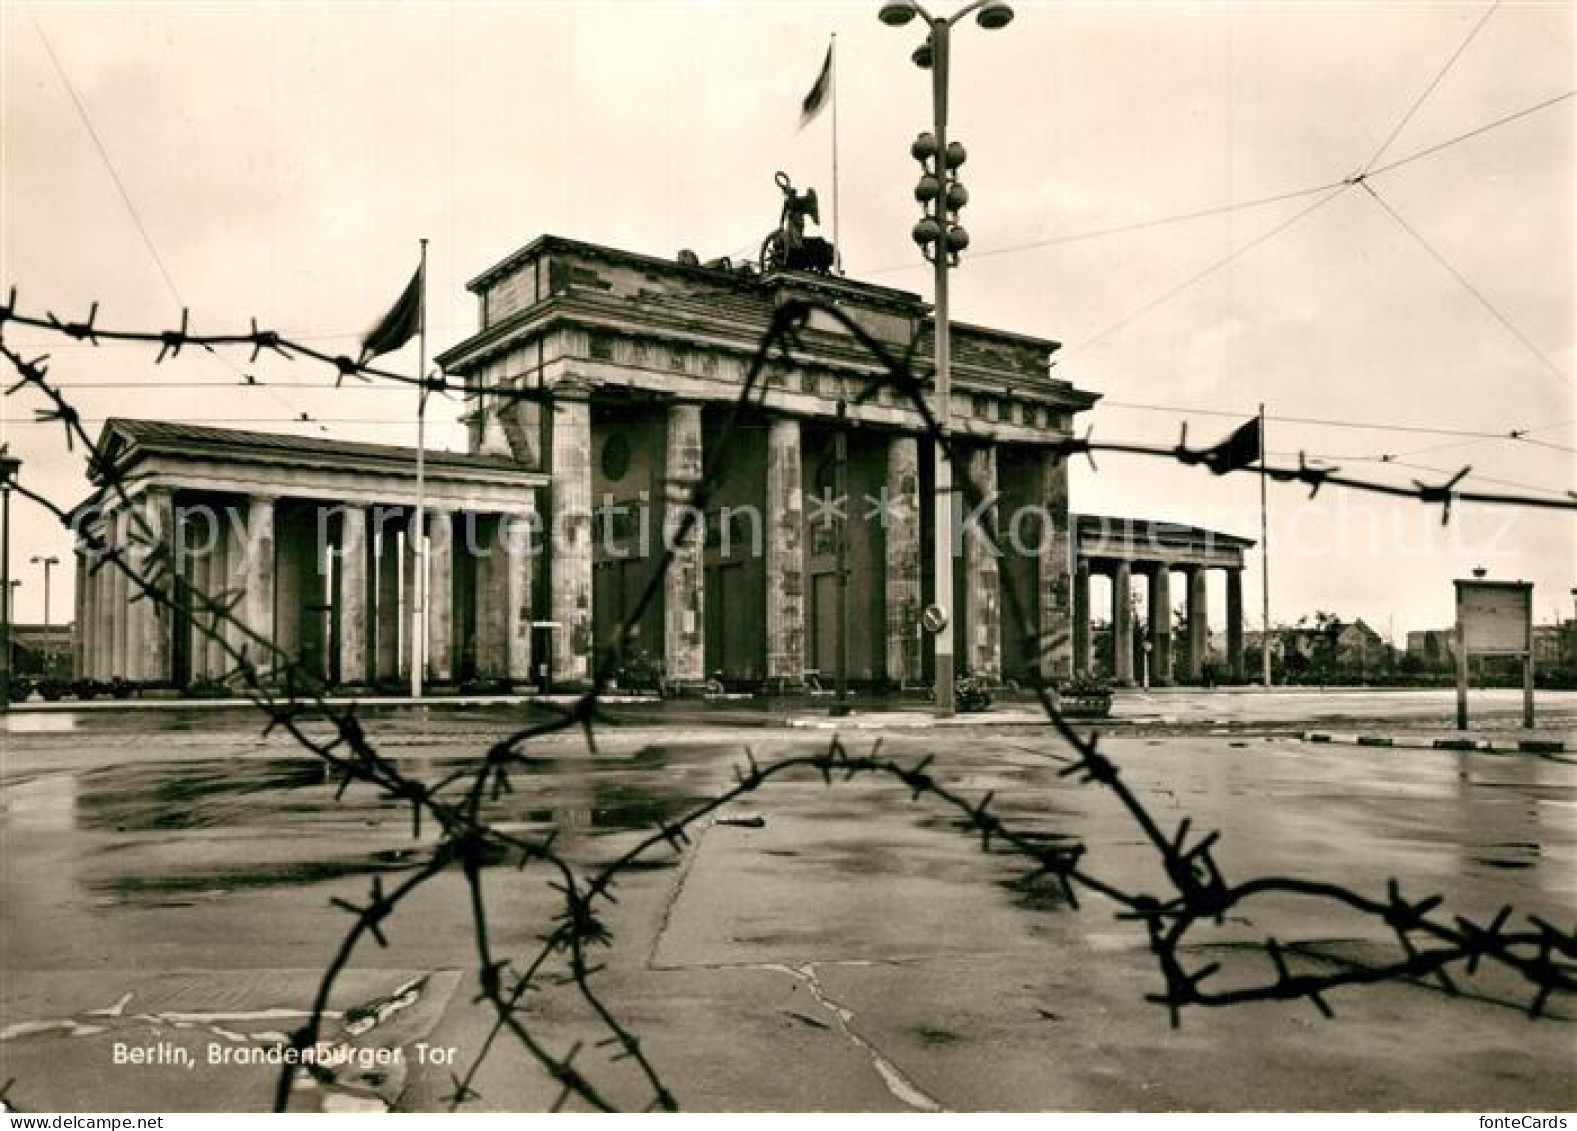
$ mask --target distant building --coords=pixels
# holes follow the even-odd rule
[[[1533,625],[1533,645],[1534,661],[1536,669],[1547,671],[1560,669],[1564,666],[1569,647],[1567,641],[1570,631],[1567,626],[1559,624]]]
[[[1407,632],[1406,655],[1413,658],[1427,671],[1449,670],[1454,665],[1454,629],[1431,629]]]
[[[1331,617],[1314,626],[1302,625],[1275,630],[1272,656],[1278,655],[1288,672],[1302,672],[1311,675],[1360,675],[1377,670],[1389,662],[1391,649],[1384,639],[1360,618],[1349,622]]]
[[[1338,668],[1346,669],[1369,670],[1384,662],[1388,653],[1388,645],[1380,635],[1360,618],[1341,627],[1336,636],[1336,659]]]
[[[32,678],[52,678],[69,679],[72,673],[74,625],[58,625],[16,624],[11,626],[12,652],[12,669],[17,675]]]

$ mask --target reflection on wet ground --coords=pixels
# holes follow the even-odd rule
[[[362,907],[373,876],[387,889],[434,851],[434,829],[414,837],[408,808],[364,783],[347,787],[280,735],[263,742],[252,725],[151,731],[97,720],[68,734],[9,739],[0,766],[0,957],[12,994],[29,995],[5,1018],[28,1028],[0,1036],[0,1053],[38,1061],[113,1038],[123,1022],[253,1044],[275,1039],[311,998],[317,974],[345,936],[347,919],[331,898]],[[795,984],[793,1033],[854,1038],[902,1019],[914,1047],[883,1062],[874,1041],[858,1047],[889,1068],[935,1046],[964,1053],[1023,1006],[1044,972],[1105,990],[1030,1075],[1081,1047],[1097,1076],[1122,1047],[1128,1073],[1164,1060],[1144,1043],[1165,1026],[1138,1004],[1156,986],[1142,927],[1111,920],[1112,905],[1083,890],[1077,914],[1059,882],[955,827],[957,813],[894,782],[866,779],[829,786],[809,772],[781,780],[697,830],[683,858],[661,844],[645,864],[660,874],[628,877],[608,915],[620,945],[607,952],[611,978],[659,976],[685,988],[674,1016],[700,1014],[694,987]],[[1243,735],[1103,739],[1103,748],[1168,835],[1188,816],[1197,835],[1220,829],[1219,862],[1230,883],[1265,874],[1331,879],[1378,896],[1393,875],[1411,899],[1443,894],[1445,913],[1486,920],[1505,905],[1564,924],[1577,906],[1577,766],[1545,757],[1327,746]],[[511,790],[485,803],[483,818],[512,833],[561,833],[556,846],[586,871],[731,786],[748,741],[758,762],[825,749],[826,737],[786,731],[647,732],[609,731],[594,754],[574,734],[543,744],[510,775]],[[934,754],[931,772],[971,803],[991,793],[994,814],[1046,846],[1088,845],[1082,868],[1126,891],[1164,892],[1155,852],[1111,793],[1063,777],[1068,749],[1044,734],[888,734],[882,752],[906,766]],[[391,1021],[411,1040],[474,989],[475,941],[464,884],[450,875],[417,892],[389,923],[390,950],[366,946],[355,957],[362,985],[342,1003],[352,1020],[412,999]],[[1373,965],[1397,946],[1386,925],[1315,900],[1273,896],[1200,928],[1190,945],[1263,962],[1244,945],[1274,933],[1305,963]],[[405,774],[428,784],[480,766],[479,755],[519,720],[465,715],[375,729],[379,747]],[[487,875],[491,936],[502,954],[530,953],[560,902],[550,870],[499,855]],[[1247,1078],[1275,1060],[1285,1026],[1303,1075],[1351,1036],[1314,1037],[1245,1010],[1252,1055],[1231,1067]],[[1376,1024],[1366,1032],[1379,1064],[1401,1046],[1425,1069],[1454,1027],[1431,1029],[1428,1049]],[[1023,969],[1021,982],[983,991],[977,971]],[[1524,1027],[1494,1033],[1525,1065]],[[393,1098],[398,1083],[365,1081],[367,1095]],[[1057,999],[1063,1015],[1085,1008],[1072,991]],[[1468,992],[1506,996],[1487,976]],[[991,1049],[993,1065],[1016,1047],[1007,1038]],[[771,979],[733,981],[741,971],[773,971]],[[1062,1021],[1040,1010],[1036,1032]],[[1560,1050],[1532,1063],[1545,1074]],[[1426,1090],[1398,1093],[1416,1107]],[[875,735],[849,740],[863,754]]]
[[[182,906],[245,889],[302,886],[357,875],[416,868],[428,859],[434,841],[411,842],[408,806],[360,783],[339,794],[339,780],[322,760],[306,756],[203,759],[93,766],[78,772],[44,772],[4,787],[0,826],[14,833],[70,838],[83,859],[81,885],[95,905]],[[511,774],[513,790],[483,807],[484,819],[515,832],[560,831],[560,844],[657,827],[704,800],[709,792],[702,781],[687,785],[683,775],[664,773],[669,754],[655,747],[621,759],[537,758]],[[429,781],[478,765],[474,757],[396,758],[402,773]],[[350,851],[352,843],[392,840],[398,845]]]
[[[1240,688],[1205,690],[1184,688],[1120,690],[1113,703],[1112,724],[1141,724],[1153,730],[1212,723],[1286,731],[1309,725],[1376,721],[1413,730],[1438,731],[1454,727],[1455,695],[1452,689],[1348,688]],[[71,732],[89,734],[116,733],[130,725],[145,733],[189,734],[257,727],[258,710],[238,700],[194,706],[139,701],[125,704],[98,702],[79,710],[66,703],[39,710],[36,705],[0,715],[0,733],[23,735]],[[612,732],[634,728],[763,728],[781,725],[786,718],[826,716],[829,702],[826,698],[728,697],[719,700],[614,698],[601,705],[598,725]],[[531,725],[553,718],[560,707],[543,700],[472,702],[438,699],[420,706],[395,701],[358,703],[358,716],[376,723],[383,734],[406,730],[457,733],[469,727]],[[1475,726],[1510,730],[1521,722],[1521,691],[1503,689],[1474,689],[1471,702]],[[1570,734],[1577,725],[1577,692],[1541,689],[1536,695],[1540,729]],[[927,701],[914,697],[859,695],[852,702],[855,716],[886,712],[926,715]],[[1003,693],[997,712],[1035,707],[1032,695]],[[314,716],[309,709],[298,717],[309,724]]]
[[[1148,798],[1163,824],[1186,812],[1199,828],[1222,828],[1226,865],[1352,877],[1394,873],[1476,891],[1512,877],[1542,893],[1540,907],[1569,907],[1577,870],[1572,868],[1577,770],[1545,758],[1304,746],[1271,739],[1249,742],[1197,739],[1122,744],[1126,778]],[[363,784],[344,791],[323,762],[308,756],[273,756],[266,749],[224,758],[194,756],[178,737],[159,736],[180,758],[43,769],[8,780],[0,791],[0,824],[13,850],[44,849],[62,857],[47,878],[6,867],[4,895],[21,883],[39,886],[34,897],[92,909],[185,907],[259,890],[297,888],[418,867],[433,849],[432,831],[413,841],[408,807]],[[483,817],[515,833],[559,831],[561,849],[584,862],[605,859],[631,841],[627,835],[669,823],[727,786],[741,748],[672,742],[593,755],[566,744],[511,771],[512,790],[486,804]],[[1131,822],[1098,793],[1059,776],[1064,763],[1038,744],[1016,739],[985,738],[940,752],[951,788],[970,796],[995,790],[1001,816],[1049,844],[1088,843],[1111,859],[1139,862],[1144,855]],[[799,818],[823,822],[870,816],[956,837],[951,814],[888,789],[875,804],[868,786],[809,791],[789,783],[752,800],[773,820],[773,805],[788,805]],[[903,858],[884,847],[879,823],[869,838],[818,857],[818,869],[853,882],[948,864]],[[991,880],[1013,906],[1028,912],[1062,914],[1069,904],[1060,883],[1027,875],[1021,860],[992,852]],[[479,765],[459,742],[440,747],[385,742],[403,773],[430,782]],[[913,736],[898,740],[906,751],[931,752],[933,742]]]

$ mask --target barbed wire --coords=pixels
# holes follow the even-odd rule
[[[787,778],[816,774],[829,785],[860,779],[894,781],[990,850],[1017,857],[1028,880],[1055,882],[1075,909],[1081,891],[1111,900],[1120,918],[1140,924],[1164,982],[1152,996],[1178,1025],[1186,1007],[1218,1008],[1253,1001],[1304,999],[1329,1016],[1329,993],[1348,986],[1429,977],[1454,996],[1453,972],[1470,977],[1486,962],[1517,975],[1528,988],[1527,1012],[1540,1017],[1554,994],[1577,990],[1577,938],[1535,915],[1514,921],[1510,907],[1484,922],[1444,913],[1444,896],[1407,897],[1394,879],[1381,896],[1324,880],[1267,874],[1232,883],[1217,861],[1218,831],[1195,836],[1188,818],[1168,832],[1093,734],[1081,735],[1061,712],[1056,689],[1036,662],[1028,686],[1048,721],[1044,754],[1063,763],[1059,774],[1113,795],[1161,866],[1164,886],[1131,890],[1090,868],[1084,843],[1001,815],[994,792],[975,797],[941,778],[930,755],[906,763],[884,754],[879,740],[857,752],[835,733],[822,750],[759,763],[748,749],[729,786],[671,819],[655,821],[627,851],[591,870],[583,869],[557,847],[558,831],[526,836],[491,823],[482,812],[537,766],[534,742],[578,730],[595,755],[600,704],[669,571],[722,480],[741,429],[725,425],[694,483],[670,493],[680,518],[632,608],[598,651],[589,688],[565,706],[543,704],[548,716],[498,738],[474,760],[429,781],[410,775],[380,749],[352,706],[332,703],[324,677],[247,625],[236,613],[244,591],[201,592],[185,578],[172,532],[159,530],[133,502],[139,479],[97,447],[43,358],[27,359],[0,339],[0,352],[19,376],[6,395],[32,391],[45,398],[37,418],[61,425],[68,447],[83,447],[91,475],[132,520],[125,543],[88,528],[79,532],[92,567],[125,573],[138,598],[175,614],[184,602],[195,602],[194,630],[218,644],[234,666],[224,675],[262,712],[265,734],[282,729],[338,778],[338,796],[358,782],[409,810],[413,839],[432,823],[439,833],[429,856],[390,888],[375,877],[363,902],[333,901],[352,920],[320,977],[308,1019],[288,1040],[298,1054],[318,1046],[336,984],[367,940],[386,946],[389,921],[413,894],[440,876],[459,874],[467,889],[480,1001],[493,1011],[492,1028],[441,1101],[454,1110],[476,1099],[477,1073],[507,1034],[559,1086],[553,1108],[575,1101],[601,1111],[615,1107],[599,1071],[581,1068],[583,1044],[557,1049],[528,1008],[527,995],[567,984],[591,1010],[603,1034],[592,1055],[635,1065],[653,1109],[674,1110],[679,1104],[639,1038],[602,994],[593,955],[615,943],[604,915],[621,880],[652,852],[683,853],[693,831],[735,800]],[[1192,933],[1253,902],[1288,897],[1314,900],[1370,917],[1396,937],[1396,954],[1373,965],[1296,969],[1283,942],[1268,936],[1255,946],[1264,961],[1248,978],[1220,986],[1218,963],[1192,963],[1185,953]],[[918,341],[897,357],[835,305],[792,298],[778,307],[756,348],[729,417],[732,424],[763,405],[769,362],[794,363],[812,315],[836,321],[875,363],[860,400],[890,389],[907,402],[955,469],[955,485],[974,512],[988,501],[959,458],[956,435],[939,430],[913,362]],[[532,950],[516,958],[500,950],[484,881],[502,860],[545,872],[557,906]],[[161,360],[196,342],[254,347],[331,364],[342,378],[379,378],[449,387],[444,377],[414,379],[311,350],[254,325],[247,335],[196,336],[184,320],[179,331],[115,332],[119,338],[159,344]],[[1297,467],[1265,468],[1271,477],[1319,489],[1327,485],[1405,497],[1449,511],[1453,501],[1577,509],[1577,495],[1569,502],[1462,491],[1451,481],[1405,488],[1353,479],[1300,460]],[[1090,434],[1044,445],[1060,459],[1111,452],[1164,458],[1221,473],[1234,470],[1222,448],[1190,448],[1185,431],[1174,447],[1096,442]],[[1055,646],[1011,584],[1002,587],[1005,609],[1040,660]],[[94,325],[96,306],[84,322],[27,319],[16,314],[14,292],[0,319],[45,327],[84,341],[110,337]],[[276,1082],[274,1107],[286,1110],[299,1070],[332,1084],[332,1068],[286,1058]],[[68,524],[73,512],[17,481],[12,488]],[[978,528],[988,553],[1001,553],[993,521]],[[315,736],[302,725],[308,717],[330,723],[328,737]]]
[[[421,387],[429,392],[477,394],[439,371],[420,377],[379,368],[344,354],[329,354],[270,329],[260,328],[254,317],[246,333],[199,334],[192,331],[185,310],[178,328],[158,330],[107,329],[96,326],[98,302],[91,303],[87,316],[79,322],[61,318],[51,311],[41,316],[23,314],[17,307],[17,289],[12,286],[7,302],[0,306],[0,337],[7,322],[49,331],[92,344],[111,341],[136,342],[159,346],[156,363],[178,356],[184,346],[251,346],[253,361],[265,350],[289,359],[299,356],[334,369],[336,387],[348,379],[367,381],[377,379]],[[1466,466],[1435,485],[1416,480],[1408,487],[1341,474],[1340,467],[1324,465],[1301,456],[1296,466],[1264,466],[1264,473],[1275,481],[1307,485],[1312,496],[1327,485],[1441,505],[1443,522],[1448,522],[1453,501],[1577,510],[1577,491],[1564,487],[1547,489],[1565,498],[1477,491],[1457,487],[1472,467]],[[1063,456],[1083,455],[1093,464],[1097,452],[1172,459],[1187,466],[1204,466],[1217,474],[1243,471],[1258,474],[1260,465],[1228,466],[1216,447],[1189,448],[1185,421],[1180,442],[1174,446],[1096,441],[1092,429],[1083,436],[1046,441],[1042,446]],[[36,417],[42,423],[81,419],[76,410],[63,401]],[[484,395],[501,400],[539,399],[544,394],[532,389],[487,389]],[[870,385],[856,403],[873,397],[876,389]],[[925,408],[919,385],[913,403]],[[908,355],[912,360],[919,342],[913,342]],[[934,423],[926,413],[923,418],[927,430]],[[858,335],[873,345],[878,343],[867,335]],[[46,354],[34,364],[49,360]]]

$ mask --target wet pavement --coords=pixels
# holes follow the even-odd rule
[[[1160,985],[1142,933],[1097,897],[1072,910],[1057,889],[950,827],[947,814],[891,785],[801,775],[772,785],[699,827],[685,856],[663,849],[619,885],[599,987],[641,1038],[684,1106],[703,1109],[1378,1108],[1531,1110],[1574,1106],[1574,1002],[1556,998],[1545,1021],[1527,1019],[1525,990],[1490,972],[1462,999],[1412,983],[1332,992],[1333,1021],[1301,1002],[1188,1013],[1178,1031],[1146,996]],[[296,1026],[351,919],[330,900],[364,903],[374,876],[390,887],[429,857],[432,831],[413,838],[409,812],[361,785],[344,792],[282,734],[265,739],[244,711],[94,712],[11,715],[0,764],[0,1079],[14,1076],[21,1105],[50,1110],[248,1110],[268,1107],[276,1069],[258,1059]],[[1265,873],[1331,879],[1378,896],[1393,876],[1412,897],[1441,893],[1451,914],[1490,918],[1503,904],[1565,924],[1577,909],[1577,769],[1567,757],[1308,745],[1279,731],[1311,716],[1400,720],[1419,729],[1448,726],[1452,700],[1382,692],[1336,704],[1299,693],[1163,693],[1120,700],[1120,709],[1152,711],[1151,702],[1201,721],[1193,732],[1161,719],[1119,726],[1107,747],[1162,825],[1222,830],[1218,859],[1230,880]],[[449,876],[417,892],[386,924],[390,946],[358,949],[324,1035],[346,1067],[329,1088],[303,1078],[292,1104],[305,1109],[438,1108],[486,1035],[487,1015],[474,1002],[476,952],[463,885]],[[829,737],[730,705],[697,726],[694,711],[628,714],[603,731],[597,754],[572,735],[551,738],[484,815],[514,832],[560,830],[559,849],[588,869],[728,786],[747,746],[758,761],[823,749]],[[1128,889],[1160,890],[1157,862],[1109,795],[1060,776],[1068,754],[1044,729],[1025,726],[850,731],[857,751],[877,739],[900,760],[930,754],[938,778],[1040,835],[1084,840],[1091,871]],[[1191,958],[1223,962],[1225,979],[1263,975],[1266,960],[1247,944],[1272,933],[1315,967],[1375,961],[1396,949],[1386,927],[1307,900],[1277,899],[1200,933]],[[374,715],[368,729],[406,774],[430,781],[469,765],[528,709],[496,707]],[[648,1101],[629,1062],[611,1063],[584,1004],[563,987],[532,996],[526,1022],[555,1049],[588,1041],[578,1065],[622,1105]],[[494,948],[525,959],[556,906],[549,873],[501,861],[484,871]],[[557,1090],[515,1047],[499,1046],[476,1079],[482,1109],[543,1109]],[[1516,702],[1485,693],[1492,726],[1515,718]]]

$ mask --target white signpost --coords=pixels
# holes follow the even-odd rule
[[[1534,681],[1532,623],[1532,582],[1473,579],[1455,579],[1456,604],[1457,728],[1466,730],[1468,723],[1467,698],[1470,655],[1515,656],[1522,658],[1524,698],[1523,726],[1534,727]]]

